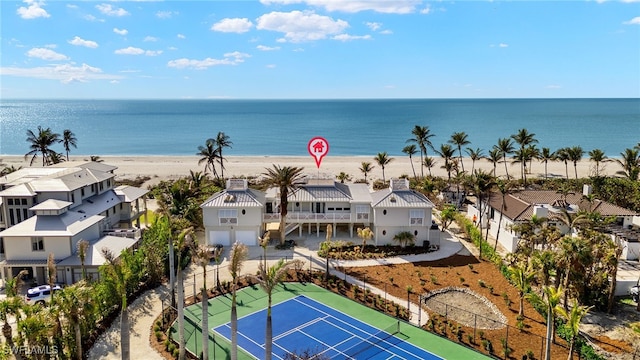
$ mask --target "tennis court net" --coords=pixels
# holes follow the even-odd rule
[[[362,339],[362,341],[356,345],[342,352],[349,359],[357,359],[359,355],[363,353],[368,350],[400,332],[400,321],[396,319],[392,324],[381,330],[373,334],[366,338]]]

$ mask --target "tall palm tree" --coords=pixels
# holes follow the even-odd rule
[[[237,360],[237,352],[238,348],[237,337],[237,327],[238,323],[237,314],[237,302],[236,298],[237,290],[237,286],[243,263],[248,259],[248,250],[247,246],[241,243],[235,242],[231,249],[229,257],[230,257],[229,273],[231,274],[232,281],[231,317],[230,321],[231,331],[231,340],[232,344],[231,349],[231,360]]]
[[[50,148],[55,144],[56,144],[62,141],[60,138],[60,134],[55,133],[49,128],[44,129],[40,126],[38,126],[37,134],[31,130],[27,130],[27,138],[26,140],[29,144],[30,151],[25,155],[25,159],[32,155],[30,163],[31,166],[39,153],[42,155],[43,161],[43,166],[46,166],[48,158],[53,154],[58,154]]]
[[[493,175],[494,177],[498,176],[496,174],[497,164],[503,159],[503,155],[500,149],[496,146],[494,146],[489,152],[488,156],[485,159],[492,163],[493,167]]]
[[[530,287],[535,275],[535,273],[530,263],[525,263],[518,266],[514,266],[510,267],[510,277],[514,286],[518,289],[519,295],[519,315],[524,317],[524,302],[525,294],[529,291]]]
[[[411,145],[406,145],[402,150],[402,152],[408,155],[412,170],[414,178],[416,178],[416,174],[414,166],[412,159],[412,156],[416,154],[417,152],[417,148],[415,144],[409,144]]]
[[[595,175],[596,177],[600,176],[600,164],[608,161],[608,158],[602,150],[597,148],[588,152],[589,158],[590,156],[590,161],[594,161],[596,166],[595,171]]]
[[[510,138],[500,138],[499,140],[498,138],[498,143],[496,147],[500,152],[503,158],[503,161],[505,165],[505,172],[508,180],[509,176],[507,166],[507,162],[506,157],[514,151],[514,147],[512,142]]]
[[[215,143],[219,159],[221,174],[222,179],[224,180],[224,165],[223,148],[231,148],[233,143],[230,141],[230,137],[223,132],[218,132],[218,133],[215,139]]]
[[[344,172],[340,172],[336,177],[340,182],[340,183],[344,183],[346,181],[351,181],[351,176],[348,174]]]
[[[184,258],[183,255],[184,250],[189,248],[192,244],[193,228],[188,228],[181,231],[176,240],[174,245],[177,252],[177,291],[177,303],[179,342],[179,353],[178,360],[184,360],[186,356],[186,342],[185,335],[184,312],[184,298],[183,265]]]
[[[131,277],[131,270],[124,265],[120,257],[116,257],[108,248],[102,248],[102,254],[106,261],[106,270],[114,286],[117,293],[121,300],[121,324],[120,333],[121,355],[121,360],[130,360],[130,330],[127,305],[127,289],[129,281]]]
[[[432,176],[431,171],[432,167],[434,167],[436,163],[436,160],[432,157],[425,157],[423,162],[422,166],[427,167],[429,174],[430,178]]]
[[[275,289],[283,280],[289,267],[293,262],[285,262],[284,259],[280,259],[277,263],[267,268],[261,261],[258,267],[258,275],[256,279],[259,285],[267,295],[268,300],[266,326],[265,341],[265,360],[271,360],[272,358],[273,335],[272,322],[272,296]]]
[[[570,347],[568,357],[567,359],[569,360],[573,359],[573,354],[575,350],[575,343],[577,338],[579,334],[579,326],[583,317],[594,307],[592,306],[589,307],[576,303],[575,302],[571,308],[570,312],[564,311],[566,310],[560,307],[556,309],[560,316],[567,320],[566,327],[569,329],[571,338],[570,341]]]
[[[566,178],[569,179],[568,170],[569,152],[569,148],[565,147],[559,149],[555,152],[557,160],[564,162],[565,166]]]
[[[577,163],[582,160],[584,153],[583,149],[579,146],[574,146],[567,149],[568,159],[573,162],[576,180],[578,178],[577,169]]]
[[[470,144],[470,142],[468,139],[468,135],[464,132],[454,132],[451,136],[450,140],[448,142],[451,144],[456,145],[459,153],[459,159],[463,173],[465,171],[462,156],[462,146],[464,146]]]
[[[374,158],[374,159],[381,168],[382,170],[383,179],[383,183],[386,183],[385,174],[385,166],[389,164],[393,159],[388,156],[387,152],[379,152]]]
[[[367,174],[373,170],[374,166],[372,166],[370,162],[363,162],[362,161],[361,166],[359,169],[364,175],[364,179],[366,184],[368,184],[367,178]]]
[[[87,280],[87,276],[85,264],[86,254],[87,250],[89,246],[89,242],[86,240],[82,239],[77,242],[78,256],[80,260],[81,264],[82,272],[82,278],[83,280]]]
[[[474,174],[472,179],[473,183],[474,191],[478,199],[478,204],[479,216],[478,223],[481,229],[482,217],[484,212],[483,207],[484,198],[488,195],[495,184],[495,178],[488,173],[482,170],[476,170]],[[479,253],[480,260],[482,257],[482,239],[479,245]],[[487,235],[490,229],[487,226]],[[484,207],[488,206],[488,204]]]
[[[65,288],[59,293],[59,304],[66,320],[74,331],[75,336],[75,352],[77,360],[83,360],[82,336],[81,327],[81,319],[85,318],[95,308],[92,299],[92,289],[88,287],[85,281],[81,281],[73,285]]]
[[[551,151],[549,147],[543,147],[539,155],[538,159],[542,162],[544,163],[545,173],[544,178],[547,179],[548,177],[548,162],[550,161],[554,161],[556,157],[555,158],[555,153]]]
[[[202,267],[203,281],[203,285],[201,289],[201,297],[202,317],[201,323],[202,335],[202,354],[201,359],[206,360],[208,359],[209,351],[209,347],[208,328],[209,330],[208,321],[208,305],[207,282],[207,267],[210,261],[208,248],[204,244],[194,245],[192,249],[194,261],[196,265]]]
[[[506,195],[510,192],[512,185],[514,184],[507,180],[497,179],[495,182],[498,190],[501,196],[501,207],[499,219],[496,231],[496,239],[494,247],[494,251],[496,251],[503,217],[504,212],[507,210],[506,199]]]
[[[472,148],[467,148],[466,151],[469,157],[472,161],[472,167],[471,172],[473,175],[475,168],[475,162],[484,158],[483,150],[479,148],[474,149]]]
[[[412,142],[417,144],[420,149],[421,159],[421,176],[424,177],[424,173],[423,169],[424,159],[427,155],[427,147],[434,149],[430,139],[434,136],[429,130],[428,126],[423,126],[415,125],[411,132],[415,136],[407,140],[407,143]]]
[[[198,165],[205,164],[204,169],[205,174],[207,169],[211,169],[212,175],[218,178],[217,171],[215,165],[216,161],[220,158],[219,150],[214,139],[208,138],[205,143],[205,146],[198,146],[198,152],[195,154],[201,157],[198,161]]]
[[[66,160],[69,161],[69,157],[70,147],[72,146],[77,149],[77,139],[72,131],[66,128],[63,132],[63,139],[62,137],[63,146],[66,152]]]
[[[529,145],[535,144],[539,142],[535,138],[535,134],[530,132],[525,128],[523,128],[518,130],[516,134],[511,135],[511,137],[516,143],[520,145],[520,149],[521,153],[524,153],[524,149]],[[524,161],[521,165],[521,173],[524,174],[526,164]],[[523,174],[522,178],[524,178]]]
[[[624,169],[615,173],[621,175],[631,180],[638,180],[640,173],[640,148],[636,148],[632,149],[628,148],[621,153],[620,152],[621,157],[614,160]]]
[[[0,320],[4,322],[2,329],[3,336],[5,337],[6,343],[9,349],[13,349],[14,345],[13,338],[13,329],[9,322],[9,315],[14,315],[20,311],[21,303],[22,300],[18,298],[7,298],[0,300]],[[14,354],[16,360],[20,360],[23,358],[18,350]]]
[[[444,163],[443,168],[447,171],[449,180],[451,179],[451,173],[454,169],[453,162],[452,160],[455,153],[455,151],[451,145],[447,144],[441,144],[440,149],[434,151],[440,156],[444,159]]]
[[[286,166],[282,167],[273,164],[273,168],[266,168],[266,172],[261,175],[265,175],[265,185],[270,186],[277,187],[279,191],[280,203],[280,244],[283,245],[285,241],[286,231],[285,227],[286,223],[287,210],[289,193],[295,192],[301,184],[303,177],[303,168]]]
[[[544,286],[543,289],[544,299],[537,296],[529,295],[527,299],[543,307],[547,310],[547,330],[546,335],[545,360],[551,360],[551,345],[554,340],[555,326],[555,315],[561,307],[558,306],[563,295],[564,291],[562,287]]]

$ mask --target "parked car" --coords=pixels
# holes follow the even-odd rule
[[[639,301],[640,285],[636,285],[632,287],[629,292],[632,297],[633,301],[635,301],[637,304]]]
[[[43,285],[41,286],[35,287],[28,290],[25,296],[25,302],[28,304],[43,304],[50,301],[51,297],[51,289],[50,285]],[[58,285],[54,285],[53,291],[57,291],[63,289]]]

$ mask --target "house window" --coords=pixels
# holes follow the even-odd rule
[[[218,211],[219,219],[219,225],[237,224],[237,209],[222,209]]]
[[[423,225],[424,223],[424,210],[410,210],[410,225]]]
[[[84,197],[85,193],[84,188],[81,188],[81,196]]]
[[[75,197],[74,193],[71,193],[71,202],[74,203],[75,203]]]
[[[364,205],[356,205],[356,216],[357,220],[369,221],[369,210],[368,206]]]
[[[99,191],[102,191],[104,189],[104,185],[103,182],[100,182],[99,185]]]
[[[15,225],[14,213],[14,209],[9,209],[10,221],[10,226]]]
[[[383,211],[383,215],[387,215],[387,211],[385,208]]]
[[[14,204],[13,199],[10,198],[6,201],[8,201],[7,203],[8,205],[12,205]]]
[[[42,237],[32,237],[31,240],[32,247],[32,251],[44,251],[44,242]]]
[[[28,210],[25,208],[21,209],[23,210],[23,217],[25,220],[28,219]]]
[[[23,198],[22,200],[21,198],[21,204],[25,206],[27,205],[27,199]]]

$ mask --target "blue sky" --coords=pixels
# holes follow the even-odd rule
[[[640,1],[450,1],[384,0],[370,1],[310,0],[212,1],[1,1],[0,98],[108,98],[112,99],[145,98],[235,98],[239,99],[352,98],[557,98],[580,97],[640,97]]]

